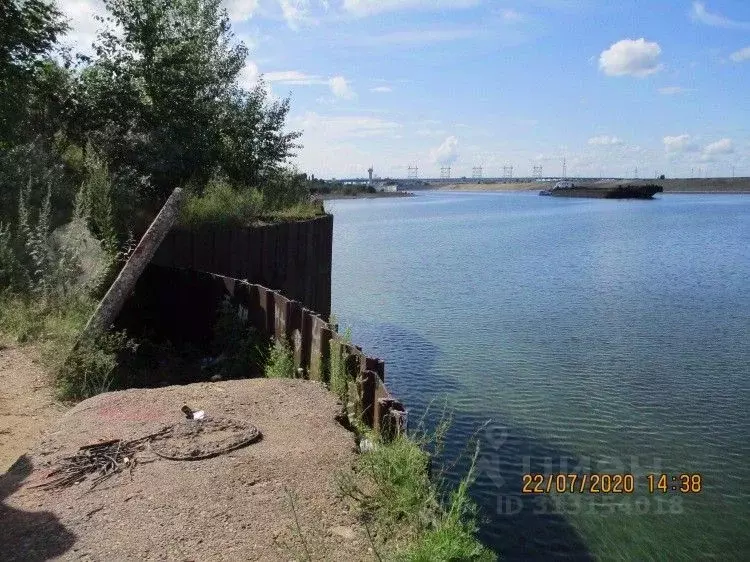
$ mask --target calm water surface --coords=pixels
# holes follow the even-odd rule
[[[474,493],[483,517],[481,536],[507,560],[563,559],[640,560],[750,560],[750,195],[664,195],[650,202],[544,198],[530,193],[427,193],[409,199],[334,201],[326,203],[335,216],[333,283],[333,310],[367,352],[385,358],[388,388],[408,405],[413,426],[433,400],[447,398],[455,413],[446,454],[458,455],[481,424],[492,420],[480,434],[481,450]],[[568,494],[533,496],[520,494],[524,472],[634,472],[636,493],[615,495]],[[700,494],[647,493],[646,473],[701,473],[704,489]],[[467,467],[465,459],[448,473],[455,481]],[[433,406],[426,418],[433,420],[440,408]]]

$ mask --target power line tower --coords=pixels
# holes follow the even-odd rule
[[[483,175],[483,170],[482,166],[477,166],[472,168],[472,178],[475,179],[482,179]]]
[[[533,168],[533,177],[536,179],[541,179],[543,176],[543,166],[541,165],[534,165]]]
[[[441,166],[440,178],[443,179],[450,179],[451,175],[451,167],[449,166],[443,166],[442,168]]]
[[[731,176],[733,180],[735,177],[735,165],[732,165],[731,168]]]
[[[562,177],[564,180],[567,176],[567,166],[566,159],[564,156],[562,163]]]
[[[503,166],[503,178],[506,179],[512,179],[513,175],[513,167],[514,166],[511,165],[507,166]]]
[[[638,173],[638,169],[639,168],[635,167],[634,172],[634,179],[638,179],[639,178]]]
[[[418,177],[418,168],[415,164],[415,166],[409,166],[408,169],[408,179],[417,179]]]

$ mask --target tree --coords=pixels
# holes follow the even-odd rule
[[[263,182],[276,173],[293,154],[294,149],[300,147],[294,142],[301,136],[300,132],[284,132],[283,128],[290,108],[289,98],[268,104],[265,85],[261,82],[250,92],[239,90],[230,101],[222,134],[221,168],[233,182],[246,185],[263,186]]]
[[[265,90],[243,91],[236,79],[245,63],[247,48],[234,40],[226,11],[221,8],[221,0],[104,0],[109,16],[106,20],[108,28],[100,34],[93,63],[82,72],[79,88],[80,107],[74,128],[81,143],[87,138],[104,151],[113,171],[134,178],[146,178],[158,199],[163,200],[173,187],[189,182],[199,188],[222,167],[232,181],[249,182],[256,181],[263,171],[274,169],[289,155],[296,134],[281,133],[288,110],[288,100],[267,105]],[[122,32],[114,33],[114,25]]]
[[[3,0],[0,4],[0,107],[0,148],[30,138],[36,131],[26,123],[32,109],[48,117],[46,103],[54,98],[55,89],[62,77],[62,69],[48,58],[58,35],[67,30],[67,24],[53,3],[45,0]],[[36,124],[45,123],[46,119],[37,120]]]

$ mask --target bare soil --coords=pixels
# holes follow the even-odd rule
[[[6,560],[266,560],[350,560],[373,559],[369,538],[346,502],[337,495],[336,477],[340,470],[350,470],[356,454],[354,436],[335,420],[342,408],[334,396],[319,383],[297,380],[253,379],[106,393],[82,402],[62,415],[38,443],[0,478],[0,543]],[[133,440],[183,420],[182,404],[205,411],[207,416],[234,419],[257,426],[263,438],[245,447],[206,460],[168,461],[148,450],[138,453],[135,468],[116,474],[91,491],[88,481],[60,490],[46,490],[32,487],[44,481],[58,459],[75,454],[81,446],[114,439]]]
[[[30,346],[20,347],[12,345],[4,345],[0,340],[0,474],[4,473],[10,466],[38,440],[45,427],[64,412],[65,408],[54,401],[50,375],[42,367],[37,349]]]

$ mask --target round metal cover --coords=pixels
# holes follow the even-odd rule
[[[151,444],[152,451],[160,457],[173,460],[199,460],[214,457],[250,444],[255,441],[261,436],[260,432],[255,426],[238,420],[227,418],[207,418],[200,420],[194,420],[190,419],[167,427]]]

